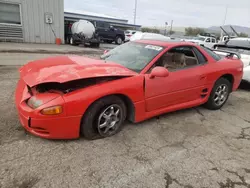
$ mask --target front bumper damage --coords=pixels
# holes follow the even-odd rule
[[[64,102],[62,97],[59,97],[37,108],[38,109],[33,109],[27,105],[26,101],[31,97],[26,84],[23,80],[19,80],[16,91],[15,97],[15,101],[17,110],[21,125],[29,132],[34,135],[44,138],[51,139],[73,139],[79,137],[80,128],[81,116],[76,116],[72,117],[68,116],[65,111],[63,114],[57,115],[42,115],[40,112],[43,108],[55,105],[56,104],[63,104]]]

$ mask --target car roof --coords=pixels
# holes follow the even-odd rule
[[[151,40],[147,39],[149,40],[137,40],[133,42],[135,42],[147,44],[160,46],[167,47],[172,47],[181,45],[185,45],[186,47],[186,45],[191,46],[198,46],[195,43],[182,41],[176,40],[161,40],[163,39],[158,40],[154,39],[155,40]]]

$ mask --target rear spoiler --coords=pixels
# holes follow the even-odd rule
[[[216,49],[212,49],[212,51],[216,52],[220,52],[227,53],[226,57],[229,58],[234,58],[232,57],[237,56],[238,59],[241,59],[241,55],[239,53],[227,50]]]

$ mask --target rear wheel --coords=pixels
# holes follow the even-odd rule
[[[84,116],[81,123],[81,133],[86,139],[90,139],[90,140],[102,138],[109,137],[118,133],[122,128],[122,126],[126,117],[126,107],[124,103],[119,97],[115,96],[110,96],[100,99],[93,103],[84,115]]]
[[[74,42],[73,36],[72,38],[71,36],[69,41],[71,45],[76,45],[75,40]]]
[[[100,43],[91,43],[90,46],[92,47],[96,47],[97,49],[100,45]]]
[[[219,78],[221,79],[217,80],[212,90],[209,98],[206,104],[205,105],[206,108],[213,110],[217,110],[221,108],[226,102],[228,99],[230,93],[232,89],[232,85],[228,80],[224,78]]]

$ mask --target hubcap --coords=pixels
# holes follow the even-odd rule
[[[119,127],[118,125],[121,119],[121,107],[118,105],[114,104],[108,107],[99,115],[98,120],[98,131],[100,135],[105,137],[113,134]]]
[[[73,38],[70,38],[70,44],[73,44]]]
[[[217,106],[219,106],[223,104],[226,100],[228,96],[228,89],[227,85],[223,84],[224,85],[220,85],[216,90],[214,97],[214,101]]]

